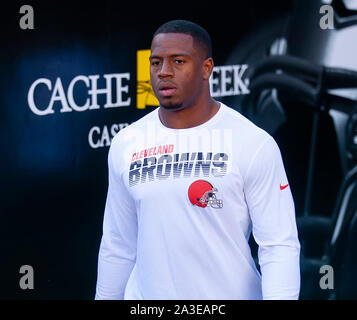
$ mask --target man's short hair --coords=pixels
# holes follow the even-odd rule
[[[201,46],[204,51],[205,55],[205,59],[212,57],[212,48],[211,39],[208,33],[204,28],[197,24],[193,22],[185,20],[173,20],[168,22],[167,22],[162,25],[158,28],[154,34],[153,39],[157,35],[161,33],[181,33],[191,35],[195,44]]]

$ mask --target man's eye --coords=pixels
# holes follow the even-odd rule
[[[159,65],[160,61],[152,61],[151,64],[152,66],[156,66]]]
[[[175,62],[177,64],[183,64],[184,62],[184,61],[180,59],[176,59]]]

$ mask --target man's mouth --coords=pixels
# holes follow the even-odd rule
[[[174,88],[169,88],[167,89],[160,89],[160,93],[164,96],[170,96],[178,89]]]
[[[177,88],[171,85],[162,85],[159,87],[159,91],[161,95],[167,97],[172,95],[177,89]]]

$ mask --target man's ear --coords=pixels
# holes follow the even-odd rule
[[[207,58],[203,63],[203,78],[204,80],[208,80],[210,77],[212,73],[214,65],[214,62],[212,58]]]

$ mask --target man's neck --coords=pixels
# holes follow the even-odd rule
[[[218,111],[220,106],[219,103],[210,97],[209,100],[204,103],[196,104],[177,110],[171,110],[164,108],[160,106],[159,111],[159,116],[161,121],[163,125],[169,128],[176,129],[185,129],[195,127],[200,125],[206,122],[214,116]]]

